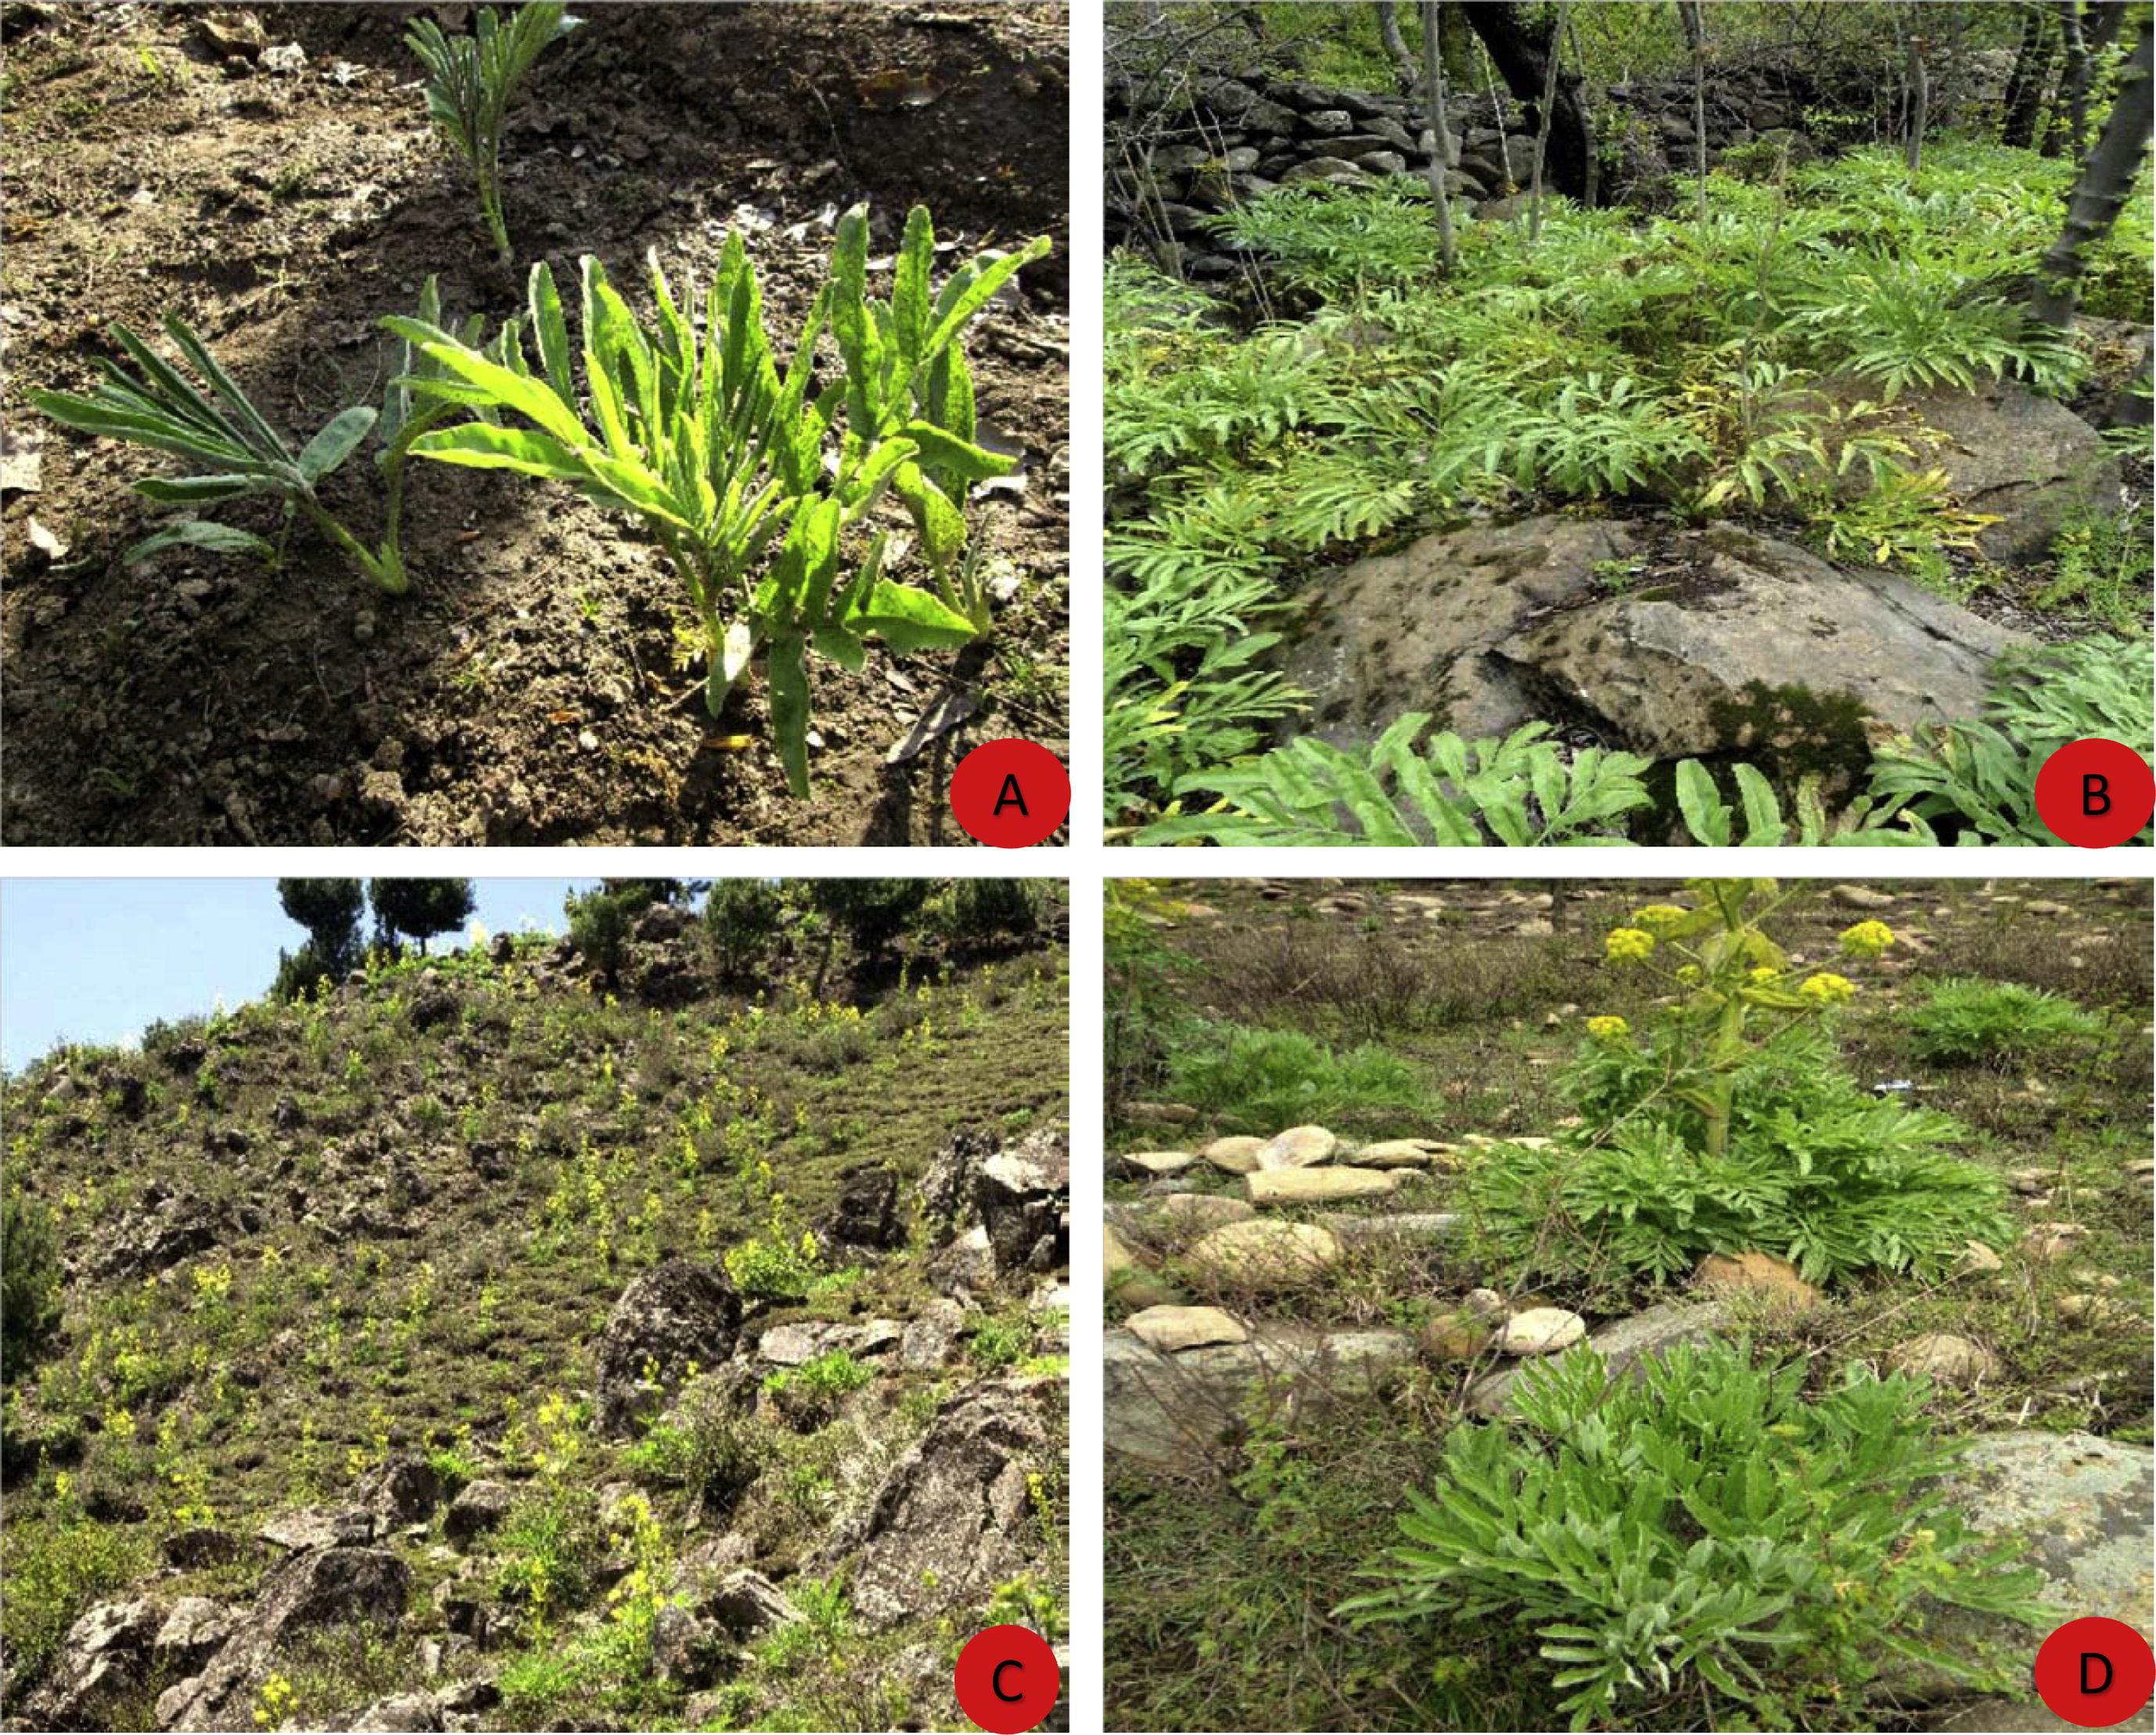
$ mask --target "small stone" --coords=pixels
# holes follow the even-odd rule
[[[2068,1325],[2100,1325],[2110,1323],[2117,1313],[2113,1305],[2104,1297],[2087,1292],[2077,1292],[2062,1296],[2056,1302],[2055,1313],[2061,1323]]]
[[[1195,1122],[1199,1117],[1196,1108],[1186,1105],[1169,1103],[1133,1102],[1124,1105],[1120,1117],[1133,1126],[1185,1126]]]
[[[1424,1328],[1423,1342],[1429,1353],[1441,1360],[1471,1360],[1486,1352],[1497,1328],[1496,1322],[1464,1309],[1436,1317]]]
[[[1997,1252],[1980,1241],[1970,1240],[1965,1244],[1964,1253],[1953,1266],[1953,1274],[1957,1276],[1991,1275],[2004,1269],[2004,1261]]]
[[[1470,1313],[1478,1317],[1503,1311],[1506,1306],[1504,1299],[1498,1292],[1486,1287],[1478,1287],[1470,1291],[1465,1298],[1465,1306]]]
[[[1426,1168],[1435,1164],[1440,1150],[1435,1142],[1417,1139],[1384,1141],[1360,1147],[1352,1153],[1356,1165],[1370,1168]]]
[[[1833,901],[1845,907],[1866,910],[1876,910],[1891,907],[1897,901],[1892,895],[1871,888],[1842,883],[1833,887],[1830,894]]]
[[[1221,1343],[1240,1343],[1248,1341],[1249,1332],[1226,1311],[1209,1306],[1159,1306],[1133,1314],[1124,1322],[1125,1327],[1155,1349],[1169,1352]]]
[[[1179,1151],[1146,1151],[1124,1153],[1119,1159],[1122,1172],[1127,1175],[1156,1178],[1179,1173],[1200,1161],[1196,1153]]]
[[[2031,1226],[2023,1250],[2030,1258],[2045,1260],[2056,1258],[2072,1250],[2077,1237],[2086,1233],[2085,1227],[2078,1223],[2054,1223]]]
[[[1189,1232],[1201,1232],[1254,1217],[1254,1207],[1244,1199],[1218,1194],[1186,1193],[1163,1198],[1150,1206],[1165,1224]]]
[[[1250,1203],[1259,1205],[1371,1197],[1391,1193],[1399,1182],[1395,1171],[1327,1166],[1322,1168],[1294,1168],[1259,1171],[1243,1178]]]
[[[1703,1257],[1695,1271],[1695,1281],[1700,1288],[1710,1291],[1747,1291],[1760,1293],[1789,1306],[1810,1307],[1820,1301],[1820,1291],[1799,1276],[1790,1261],[1754,1250],[1732,1255],[1710,1254]]]
[[[1941,1384],[1967,1389],[1998,1373],[1998,1363],[1992,1353],[1974,1341],[1950,1333],[1926,1333],[1903,1342],[1889,1353],[1889,1363],[1897,1369],[1930,1378]]]
[[[1217,1139],[1205,1146],[1200,1153],[1205,1161],[1224,1172],[1239,1175],[1248,1173],[1258,1166],[1259,1153],[1265,1147],[1265,1141],[1250,1136],[1233,1136]]]
[[[1332,1158],[1338,1146],[1337,1137],[1327,1129],[1317,1126],[1301,1126],[1284,1130],[1265,1145],[1256,1152],[1256,1168],[1265,1171],[1305,1168],[1325,1163]]]
[[[2022,906],[2025,913],[2044,916],[2066,916],[2073,913],[2070,906],[2061,903],[2043,900],[2031,900]]]
[[[1197,1275],[1216,1281],[1255,1286],[1282,1286],[1312,1281],[1337,1263],[1341,1256],[1340,1242],[1324,1228],[1270,1219],[1255,1219],[1227,1225],[1207,1234],[1188,1250],[1185,1260]]]
[[[1505,1353],[1520,1357],[1556,1353],[1581,1341],[1586,1335],[1585,1322],[1579,1315],[1564,1308],[1532,1307],[1513,1315],[1505,1322],[1499,1334],[1498,1346]]]

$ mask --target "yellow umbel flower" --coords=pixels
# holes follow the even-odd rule
[[[1704,980],[1704,973],[1698,965],[1688,963],[1680,967],[1676,973],[1677,981],[1685,986],[1692,987],[1699,985]]]
[[[1874,920],[1867,920],[1854,925],[1843,932],[1840,937],[1841,949],[1849,955],[1866,957],[1876,957],[1896,942],[1896,936],[1885,923]]]
[[[1852,998],[1856,988],[1844,977],[1830,973],[1818,973],[1806,978],[1799,987],[1798,993],[1822,1006],[1840,1004]]]
[[[1653,953],[1656,943],[1654,936],[1640,929],[1620,927],[1609,932],[1605,942],[1605,956],[1609,961],[1620,962],[1644,961]]]
[[[1586,1029],[1591,1036],[1599,1040],[1617,1041],[1630,1035],[1630,1028],[1626,1020],[1621,1017],[1611,1015],[1590,1018],[1586,1022]]]
[[[1676,922],[1691,913],[1680,906],[1656,904],[1645,906],[1633,912],[1631,921],[1640,927],[1645,928]]]
[[[1751,969],[1748,975],[1748,981],[1753,985],[1762,985],[1776,980],[1780,973],[1770,967],[1758,966]]]

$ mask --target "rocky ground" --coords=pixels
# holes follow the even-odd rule
[[[1109,1689],[1141,1722],[1160,1713],[1147,1676],[1176,1655],[1174,1629],[1138,1578],[1118,1578],[1116,1530],[1128,1526],[1127,1566],[1144,1561],[1141,1490],[1180,1488],[1188,1522],[1234,1531],[1239,1506],[1211,1504],[1214,1477],[1235,1477],[1247,1432],[1261,1425],[1323,1459],[1357,1432],[1341,1415],[1430,1404],[1439,1417],[1502,1419],[1523,1366],[1585,1341],[1618,1371],[1677,1344],[1734,1335],[1836,1368],[1855,1359],[1927,1375],[1953,1430],[1978,1435],[1955,1494],[1984,1531],[2023,1537],[2060,1606],[2147,1625],[2152,1493],[2149,1280],[2152,1169],[2146,1124],[2149,931],[2145,887],[2132,881],[1819,885],[1774,926],[1796,956],[1825,954],[1836,928],[1874,911],[1907,942],[1883,991],[1849,1015],[1857,1066],[1970,1124],[1970,1149],[2005,1173],[2020,1237],[2003,1255],[1976,1243],[1943,1285],[1887,1278],[1830,1292],[1766,1254],[1732,1249],[1667,1289],[1509,1294],[1491,1287],[1455,1197],[1461,1173],[1491,1144],[1544,1145],[1567,1124],[1548,1081],[1593,1012],[1641,1013],[1597,962],[1599,934],[1625,908],[1683,894],[1649,882],[1548,889],[1481,884],[1203,881],[1163,888],[1152,918],[1187,1011],[1251,1025],[1355,1034],[1408,1060],[1431,1086],[1424,1111],[1348,1106],[1353,1132],[1256,1123],[1232,1101],[1158,1101],[1141,1062],[1111,1106],[1106,1380],[1111,1486],[1134,1499],[1125,1521],[1111,1507],[1110,1625],[1133,1642],[1125,1681]],[[1917,1064],[1897,1034],[1899,1010],[1924,977],[1968,973],[2043,983],[2114,1009],[2123,1043],[2102,1065],[1949,1070]],[[1951,1680],[1901,1681],[1888,1727],[2041,1727],[2041,1707],[1959,1704]],[[1383,1706],[1363,1704],[1342,1726],[1389,1727]]]
[[[981,1626],[1011,1620],[1060,1640],[1065,1604],[1068,1148],[1063,1119],[1065,992],[1058,950],[1027,942],[957,958],[909,942],[903,990],[888,958],[809,998],[809,954],[748,983],[726,979],[686,913],[662,906],[647,913],[618,983],[606,989],[565,942],[515,942],[356,978],[316,1006],[262,1004],[149,1034],[142,1052],[63,1048],[8,1081],[8,1181],[57,1214],[67,1246],[61,1335],[7,1391],[8,1728],[733,1727],[773,1718],[819,1727],[952,1726],[954,1646]]]

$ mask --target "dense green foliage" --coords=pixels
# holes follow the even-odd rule
[[[1815,1282],[1881,1268],[1940,1278],[1974,1240],[2003,1247],[2013,1236],[1997,1177],[1945,1152],[1963,1131],[1947,1116],[1869,1096],[1835,1066],[1824,1043],[1792,1045],[1786,1061],[1738,1074],[1728,1150],[1717,1157],[1701,1148],[1697,1112],[1665,1104],[1665,1059],[1649,1050],[1619,1060],[1600,1054],[1586,1065],[1579,1103],[1600,1127],[1599,1142],[1493,1147],[1474,1163],[1465,1193],[1466,1209],[1491,1251],[1512,1270],[1549,1276],[1602,1278],[1621,1272],[1665,1281],[1688,1273],[1705,1254],[1755,1249],[1789,1260]]]
[[[1224,1129],[1269,1135],[1291,1125],[1320,1122],[1353,1131],[1386,1122],[1426,1106],[1427,1088],[1413,1066],[1373,1043],[1338,1050],[1303,1033],[1225,1023],[1200,1027],[1173,1058],[1168,1086],[1174,1098],[1215,1114]]]
[[[1852,1368],[1840,1387],[1815,1399],[1804,1397],[1804,1363],[1755,1368],[1745,1348],[1718,1342],[1700,1350],[1681,1346],[1642,1363],[1639,1379],[1615,1376],[1584,1346],[1523,1369],[1515,1391],[1518,1427],[1464,1424],[1449,1434],[1430,1493],[1409,1490],[1400,1545],[1373,1573],[1383,1588],[1342,1606],[1359,1621],[1404,1621],[1426,1627],[1441,1660],[1450,1632],[1502,1621],[1538,1640],[1542,1693],[1573,1729],[1661,1722],[1685,1704],[1690,1727],[1804,1727],[1902,1660],[1915,1659],[1968,1681],[1989,1677],[1970,1661],[1916,1637],[1926,1606],[1943,1603],[2011,1617],[2041,1630],[2056,1617],[2037,1604],[2038,1575],[2013,1564],[2011,1544],[1987,1548],[1933,1486],[1953,1459],[1923,1422],[1924,1384]]]
[[[431,937],[459,930],[476,907],[472,883],[469,879],[398,878],[370,880],[367,891],[379,937],[394,944],[400,936],[418,939],[423,953]]]
[[[1706,220],[1554,206],[1538,244],[1512,223],[1466,224],[1457,279],[1438,279],[1427,200],[1410,183],[1363,190],[1282,188],[1216,219],[1224,234],[1269,260],[1267,280],[1315,309],[1241,332],[1234,312],[1130,259],[1109,269],[1105,434],[1111,496],[1106,650],[1107,815],[1111,826],[1197,814],[1223,797],[1247,815],[1253,788],[1277,805],[1317,774],[1340,781],[1344,766],[1279,763],[1270,737],[1302,697],[1269,667],[1292,573],[1342,546],[1430,527],[1450,513],[1623,500],[1661,501],[1682,516],[1737,516],[1799,534],[1830,559],[1900,567],[1926,584],[1964,589],[1977,519],[1948,494],[1935,458],[1940,438],[1907,408],[1912,393],[2011,378],[2056,395],[2074,386],[2087,366],[2077,341],[2025,317],[2023,285],[2056,231],[2072,165],[1993,145],[1938,141],[1912,177],[1895,151],[1861,148],[1830,162],[1712,174]],[[2085,312],[2140,317],[2149,300],[2150,213],[2137,203],[2102,248]],[[2099,608],[2085,572],[2054,581],[2057,606],[2121,619],[2116,583]],[[1430,822],[1399,791],[1409,829]]]
[[[0,1383],[11,1383],[31,1365],[35,1354],[58,1327],[60,1317],[59,1262],[49,1213],[37,1200],[11,1188],[0,1201]]]
[[[785,906],[777,885],[752,878],[721,879],[713,883],[704,911],[704,921],[723,973],[737,977],[751,970],[761,961],[780,932]]]
[[[1969,978],[1953,978],[1926,983],[1922,998],[1908,1014],[1916,1052],[1927,1060],[1943,1065],[2006,1064],[2023,1062],[2068,1039],[2100,1037],[2105,1029],[2102,1021],[2061,996],[2011,983],[1991,983]]]

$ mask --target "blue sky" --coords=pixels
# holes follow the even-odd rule
[[[131,1043],[148,1022],[210,1012],[220,995],[228,1010],[263,995],[275,974],[280,949],[295,949],[305,932],[282,914],[274,879],[10,879],[0,884],[0,1059],[18,1069],[62,1041]],[[475,881],[478,921],[490,933],[531,928],[566,930],[562,903],[567,891],[588,889],[596,879],[480,879]],[[461,944],[455,937],[441,936],[432,947]]]

